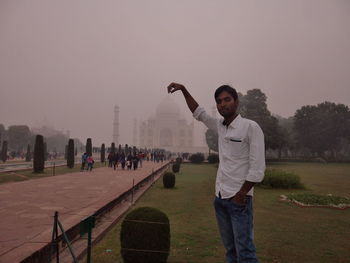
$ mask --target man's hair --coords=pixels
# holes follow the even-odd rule
[[[234,99],[236,101],[238,99],[238,95],[236,90],[230,86],[228,85],[223,85],[216,89],[216,90],[214,94],[214,98],[217,99],[217,98],[221,93],[225,91],[229,93]]]

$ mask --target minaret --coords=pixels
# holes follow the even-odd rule
[[[134,146],[138,146],[137,139],[137,119],[134,119],[133,134],[133,144]]]
[[[114,114],[113,131],[113,141],[111,142],[114,142],[117,147],[119,144],[119,106],[117,105],[115,105],[114,110]]]

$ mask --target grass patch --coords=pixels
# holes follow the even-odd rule
[[[283,189],[267,189],[259,187],[255,189],[254,204],[254,233],[258,256],[261,263],[293,263],[297,262],[318,263],[348,263],[350,256],[349,246],[347,241],[350,234],[350,209],[344,210],[322,209],[304,209],[287,202],[279,202],[279,195],[291,194],[295,190]],[[215,165],[205,164],[200,165],[188,164],[183,164],[181,171],[176,177],[176,186],[172,189],[165,189],[162,184],[162,180],[158,180],[154,186],[136,203],[135,207],[146,206],[155,207],[166,213],[170,220],[171,234],[171,249],[168,263],[224,263],[224,249],[217,228],[213,204],[216,169]],[[350,184],[350,164],[328,164],[280,163],[274,168],[298,175],[308,190],[300,189],[298,193],[307,193],[311,191],[318,194],[325,195],[329,193],[336,195],[345,196],[349,194]],[[93,262],[98,263],[121,262],[120,249],[120,224],[117,224],[104,238],[101,242],[93,247]],[[86,262],[85,258],[80,262]]]
[[[336,205],[336,206],[344,204],[349,204],[350,206],[350,200],[349,198],[330,195],[320,195],[309,193],[293,193],[287,195],[288,199],[292,201],[294,200],[308,205],[326,205],[324,206],[331,205]]]
[[[304,187],[300,180],[299,176],[291,172],[284,172],[286,171],[276,169],[268,168],[265,172],[265,176],[263,181],[259,184],[257,185],[259,186],[267,188],[288,189],[303,189]]]

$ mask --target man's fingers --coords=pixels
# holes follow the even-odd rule
[[[172,93],[177,90],[176,89],[177,84],[175,83],[171,83],[168,87],[168,93]]]
[[[173,89],[172,84],[174,83],[172,83],[167,87],[168,93],[171,93],[172,89]]]
[[[182,88],[180,87],[183,85],[176,83],[172,82],[174,83],[172,83],[167,87],[168,93],[172,93]]]

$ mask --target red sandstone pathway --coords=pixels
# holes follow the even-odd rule
[[[51,241],[53,217],[55,211],[59,211],[59,218],[65,230],[78,223],[87,216],[91,215],[100,208],[109,202],[113,200],[132,187],[133,179],[135,179],[135,184],[152,173],[152,170],[156,170],[166,163],[143,162],[143,167],[135,171],[130,171],[114,170],[106,167],[96,169],[91,172],[80,172],[19,182],[0,185],[0,262],[19,262],[46,244]]]

